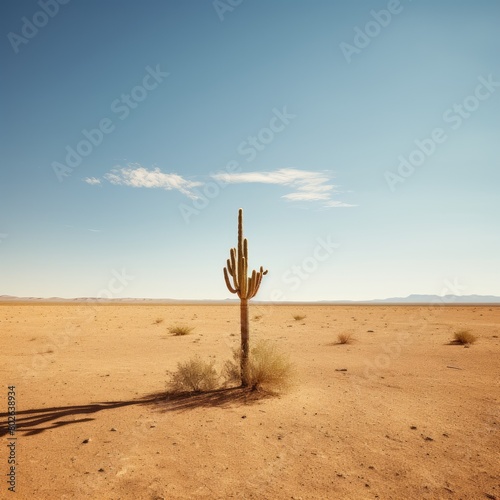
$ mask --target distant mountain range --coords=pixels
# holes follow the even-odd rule
[[[391,303],[395,304],[399,303],[412,304],[422,304],[437,303],[444,304],[448,303],[451,304],[455,303],[460,304],[473,304],[496,303],[500,304],[500,297],[489,295],[465,295],[461,296],[451,295],[440,296],[436,295],[425,295],[413,294],[403,298],[398,298],[376,299],[368,302],[375,303]]]
[[[461,295],[463,296],[449,295],[442,296],[434,295],[425,295],[413,294],[406,297],[399,297],[361,301],[343,300],[310,302],[296,301],[302,303],[337,304],[418,304],[500,304],[500,297],[489,295]],[[69,299],[56,297],[47,298],[25,297],[20,297],[5,295],[0,296],[0,302],[22,302],[55,303],[64,302],[73,303],[98,302],[129,303],[172,304],[184,304],[201,303],[219,304],[236,303],[239,299],[211,300],[195,300],[130,298],[102,299],[87,297]],[[293,301],[283,302],[283,304],[294,303]],[[254,301],[256,302],[265,303],[265,301]]]

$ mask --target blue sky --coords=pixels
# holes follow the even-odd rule
[[[500,4],[495,0],[465,1],[395,0],[375,2],[272,0],[162,1],[20,0],[4,4],[1,19],[1,71],[0,295],[78,297],[82,296],[214,299],[228,298],[221,270],[236,239],[237,209],[244,207],[251,268],[268,267],[258,300],[301,300],[372,299],[420,293],[500,294],[499,171],[500,145]]]

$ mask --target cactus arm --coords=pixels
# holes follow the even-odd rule
[[[244,267],[244,271],[243,276],[246,280],[248,272],[248,241],[245,237],[243,245],[243,251]]]
[[[237,268],[236,265],[236,249],[234,248],[233,247],[230,251],[231,268],[232,272],[231,274],[234,276]]]
[[[255,271],[253,271],[252,274],[252,276],[248,278],[249,286],[249,298],[253,298],[255,295],[256,280]]]
[[[260,273],[256,275],[256,276],[253,293],[252,297],[254,297],[257,293],[259,289],[261,276]]]
[[[261,265],[260,270],[257,274],[256,280],[255,291],[253,296],[255,296],[259,290],[261,285],[262,277],[268,273],[268,270],[264,271],[262,266]]]
[[[233,276],[234,288],[239,290],[240,286],[239,267],[239,263],[237,263],[236,258],[236,249],[234,248],[232,249],[231,250],[231,266],[233,271],[232,276]]]
[[[253,287],[252,288],[252,299],[256,295],[258,291],[260,286],[260,282],[262,278],[262,276],[260,272],[253,271],[255,274],[252,274]]]
[[[245,257],[244,256],[242,260],[243,264],[243,273],[240,279],[240,287],[242,295],[242,298],[248,299],[248,280],[246,276],[247,265],[247,261]]]
[[[233,288],[233,287],[230,282],[229,275],[228,277],[228,272],[226,268],[224,268],[224,276],[227,288],[228,288],[231,293],[237,293],[237,289]]]

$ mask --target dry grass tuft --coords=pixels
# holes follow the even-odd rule
[[[179,326],[174,326],[169,328],[169,332],[174,335],[178,336],[182,336],[190,334],[194,329],[195,328],[183,325],[177,325]]]
[[[474,344],[476,342],[477,338],[469,329],[463,329],[456,331],[454,334],[454,338],[453,343],[464,345]]]
[[[162,318],[159,318],[155,319],[154,323],[157,324],[159,324],[163,322],[165,320]]]
[[[339,333],[337,337],[337,344],[349,344],[353,343],[354,339],[352,334],[348,332],[341,332],[343,333]]]
[[[255,315],[253,318],[253,320],[257,321],[261,319],[262,317],[262,315]]]
[[[295,315],[293,316],[294,320],[299,321],[300,321],[306,318],[306,315]]]
[[[268,341],[260,341],[250,350],[249,365],[249,380],[252,390],[263,390],[275,393],[282,392],[291,387],[293,383],[294,373],[294,367],[288,356],[280,352],[276,346]],[[240,350],[238,349],[233,352],[233,360],[226,361],[223,373],[227,383],[240,383]]]
[[[169,380],[166,385],[169,391],[174,393],[187,392],[199,392],[212,390],[218,387],[219,377],[214,367],[214,361],[210,362],[203,361],[198,356],[183,363],[178,363],[176,372],[169,372]]]

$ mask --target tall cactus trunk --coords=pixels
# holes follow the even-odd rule
[[[230,249],[230,257],[227,261],[227,265],[223,270],[225,282],[228,289],[231,293],[237,294],[240,299],[241,339],[241,360],[240,364],[241,374],[241,386],[246,387],[250,386],[249,373],[249,330],[248,307],[248,301],[256,295],[259,289],[262,278],[268,271],[261,266],[259,271],[253,270],[250,277],[248,277],[248,243],[247,239],[243,237],[243,210],[239,208],[238,219],[238,242],[237,247]]]
[[[248,302],[245,298],[240,301],[241,336],[241,383],[242,387],[248,387],[250,383],[249,380],[249,329],[248,306]]]

